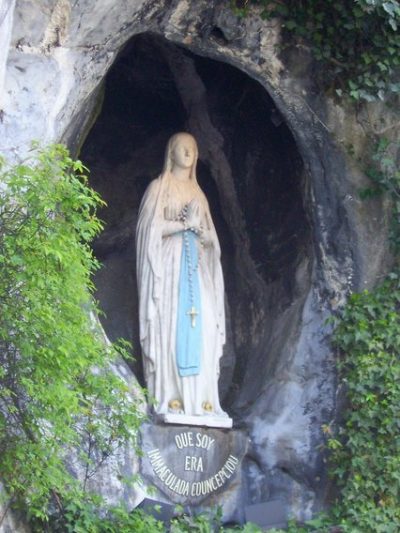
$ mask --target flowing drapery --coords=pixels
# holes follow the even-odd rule
[[[184,413],[190,415],[204,415],[204,403],[210,403],[215,414],[224,414],[219,404],[218,391],[219,363],[225,338],[224,290],[220,256],[220,248],[206,198],[196,182],[179,183],[167,172],[150,184],[141,203],[136,234],[139,300],[140,337],[147,386],[151,395],[156,399],[155,412],[167,414],[169,401],[178,400],[183,404]],[[177,364],[176,350],[179,298],[179,285],[182,255],[182,233],[168,234],[165,229],[169,221],[176,218],[184,206],[192,199],[198,200],[201,206],[201,222],[208,232],[208,242],[201,248],[199,239],[194,240],[199,255],[198,274],[202,333],[201,358],[197,375],[180,376]]]

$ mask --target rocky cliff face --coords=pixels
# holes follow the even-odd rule
[[[385,128],[390,132],[395,113],[376,104],[357,108],[338,103],[323,94],[313,81],[311,60],[305,51],[279,51],[282,38],[279,21],[264,22],[255,14],[240,20],[229,10],[229,2],[140,0],[16,0],[0,0],[0,86],[1,92],[0,151],[7,157],[18,160],[28,149],[32,139],[66,142],[92,169],[92,184],[105,196],[110,208],[103,213],[108,227],[94,247],[105,266],[97,278],[99,298],[108,315],[103,325],[111,338],[124,335],[138,347],[133,235],[138,206],[146,184],[160,171],[165,141],[171,133],[188,128],[197,138],[200,149],[199,179],[209,198],[222,246],[225,278],[229,337],[222,365],[221,397],[237,424],[248,431],[252,442],[244,464],[243,505],[277,499],[284,500],[290,513],[303,520],[325,504],[328,490],[321,426],[335,417],[335,361],[329,345],[330,330],[324,320],[344,302],[348,292],[370,287],[385,270],[388,259],[386,243],[387,208],[379,199],[365,207],[356,193],[365,181],[356,159],[364,157],[366,135]],[[242,519],[243,508],[235,512],[225,505],[225,517]],[[134,372],[141,379],[140,360]]]

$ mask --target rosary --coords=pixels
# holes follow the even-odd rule
[[[190,316],[192,329],[196,327],[196,318],[199,314],[194,304],[193,278],[199,266],[200,256],[197,257],[197,262],[193,266],[191,245],[189,233],[190,232],[200,237],[200,243],[203,247],[203,243],[201,236],[203,230],[201,224],[199,229],[187,226],[187,222],[188,204],[186,204],[179,215],[178,220],[182,222],[184,227],[183,236],[184,251],[186,260],[188,280],[190,308],[186,313],[186,315]]]

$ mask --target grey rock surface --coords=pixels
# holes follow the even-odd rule
[[[15,5],[15,0],[0,0],[0,50],[4,51],[0,57],[0,95],[2,95],[6,68],[6,65],[12,30],[14,9]],[[1,99],[0,101],[0,110],[1,108]]]
[[[338,102],[321,92],[312,75],[313,63],[307,52],[296,50],[280,55],[278,47],[282,39],[279,21],[265,22],[256,13],[240,20],[229,10],[229,2],[175,0],[169,3],[162,0],[20,0],[0,2],[0,91],[4,67],[7,61],[1,98],[0,152],[15,161],[24,158],[32,140],[66,142],[76,154],[82,148],[82,156],[92,169],[92,183],[105,195],[111,209],[105,214],[108,228],[95,247],[105,266],[97,279],[100,302],[109,314],[103,323],[110,339],[122,335],[133,341],[138,353],[133,237],[138,205],[146,184],[160,171],[164,141],[175,127],[189,128],[199,141],[202,173],[217,221],[225,260],[229,338],[222,366],[221,395],[236,424],[246,429],[251,438],[240,489],[223,502],[226,519],[237,519],[245,505],[277,499],[287,502],[290,514],[304,520],[326,504],[328,484],[324,460],[322,426],[335,416],[336,377],[334,355],[329,345],[330,331],[324,320],[344,303],[349,292],[374,286],[391,262],[386,243],[389,207],[382,198],[366,204],[358,200],[358,190],[367,184],[360,165],[368,150],[367,136],[383,131],[388,136],[396,136],[397,111],[377,103],[357,107]],[[149,133],[142,122],[125,125],[117,121],[115,131],[100,128],[108,97],[106,75],[124,71],[123,46],[127,53],[142,55],[126,67],[126,76],[132,76],[130,88],[143,86],[157,100],[177,101],[175,118]],[[124,144],[125,156],[106,153],[112,144],[107,130],[133,140]],[[110,470],[98,484],[113,486],[115,474]],[[112,493],[134,506],[138,500],[117,490]],[[232,94],[222,82],[231,76],[229,87],[241,87],[242,94]],[[252,108],[265,99],[257,111],[252,135]],[[136,68],[149,55],[147,70]],[[240,504],[239,515],[234,515],[232,501]],[[231,109],[221,110],[225,99],[232,103]],[[140,380],[140,357],[134,371]]]
[[[18,513],[10,510],[8,504],[9,503],[4,493],[4,488],[2,484],[0,484],[0,496],[2,500],[0,504],[0,533],[29,533],[30,529],[25,522],[24,517],[19,515]]]

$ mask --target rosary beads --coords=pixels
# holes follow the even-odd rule
[[[189,207],[188,204],[185,204],[181,211],[176,219],[177,221],[181,221],[183,223],[184,231],[185,232],[190,231],[192,232],[200,238],[200,243],[201,247],[204,247],[204,242],[202,238],[203,232],[204,232],[202,224],[201,223],[199,228],[196,228],[192,226],[188,226],[187,223],[187,216]]]

